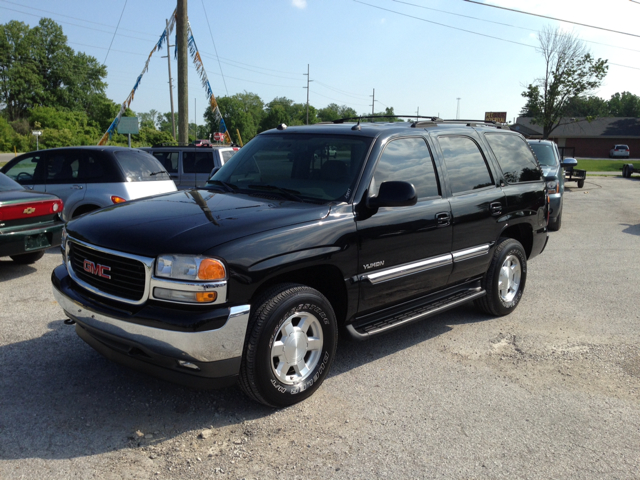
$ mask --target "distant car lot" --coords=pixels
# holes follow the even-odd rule
[[[57,249],[51,249],[35,265],[18,265],[0,259],[0,369],[11,374],[0,375],[0,475],[1,479],[90,477],[119,478],[301,478],[434,478],[635,478],[640,470],[640,319],[636,302],[640,295],[640,273],[634,259],[640,247],[640,178],[589,177],[583,189],[566,186],[562,231],[551,233],[546,252],[530,263],[526,298],[512,315],[491,319],[467,305],[369,342],[340,343],[331,375],[312,399],[278,413],[250,402],[236,388],[201,392],[178,387],[110,363],[79,340],[51,295],[50,273],[61,260]]]

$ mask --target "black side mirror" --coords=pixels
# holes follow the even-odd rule
[[[374,209],[382,207],[398,207],[415,205],[417,202],[417,194],[414,186],[410,183],[402,181],[388,181],[382,183],[377,196],[367,198],[366,204],[368,208]]]
[[[578,163],[576,159],[574,158],[566,158],[562,160],[561,165],[564,168],[572,168],[576,166],[577,166]]]

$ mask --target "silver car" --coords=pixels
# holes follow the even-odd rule
[[[140,149],[151,154],[159,160],[176,184],[179,190],[183,190],[203,187],[208,180],[213,169],[219,168],[239,150],[237,146],[205,144],[198,146],[193,145],[185,146],[166,146],[144,147]]]
[[[139,150],[122,147],[112,147],[94,146],[92,147],[68,147],[43,150],[26,153],[15,158],[5,165],[0,171],[26,188],[30,190],[55,194],[64,201],[63,218],[66,222],[72,218],[100,208],[144,197],[175,191],[176,186],[162,165],[152,156]]]

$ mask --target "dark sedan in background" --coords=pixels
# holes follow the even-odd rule
[[[62,228],[64,224],[61,218],[64,203],[55,195],[30,191],[0,172],[0,257],[9,256],[16,263],[27,264],[35,262],[43,256],[46,249],[51,247],[60,245]]]

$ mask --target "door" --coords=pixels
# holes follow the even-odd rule
[[[483,274],[486,270],[491,259],[489,255],[504,222],[501,218],[507,208],[503,190],[498,186],[488,165],[487,160],[477,140],[465,135],[444,135],[437,138],[446,171],[447,183],[450,190],[450,200],[453,226],[452,251],[453,259],[453,271],[448,283],[452,283]]]
[[[77,204],[81,203],[84,197],[86,190],[86,184],[84,180],[78,177],[81,163],[85,154],[81,149],[50,150],[46,159],[46,192],[55,194],[62,199],[65,205],[65,212],[72,212]]]
[[[10,166],[6,169],[5,174],[29,190],[44,192],[46,191],[45,182],[45,173],[46,169],[45,160],[45,155],[39,152],[35,152],[24,156],[15,163],[10,162]]]
[[[363,313],[385,306],[390,306],[412,298],[418,297],[445,285],[452,268],[451,251],[452,231],[450,221],[451,215],[449,202],[443,198],[438,176],[429,147],[422,137],[400,138],[389,142],[379,157],[369,189],[368,196],[376,196],[381,183],[387,181],[406,181],[413,184],[419,197],[415,206],[381,208],[370,217],[362,216],[356,220],[359,244],[360,305],[359,310]]]
[[[183,185],[187,188],[201,187],[205,185],[210,176],[210,174],[214,167],[213,152],[211,149],[203,148],[189,151],[183,151],[183,173],[181,179]]]

